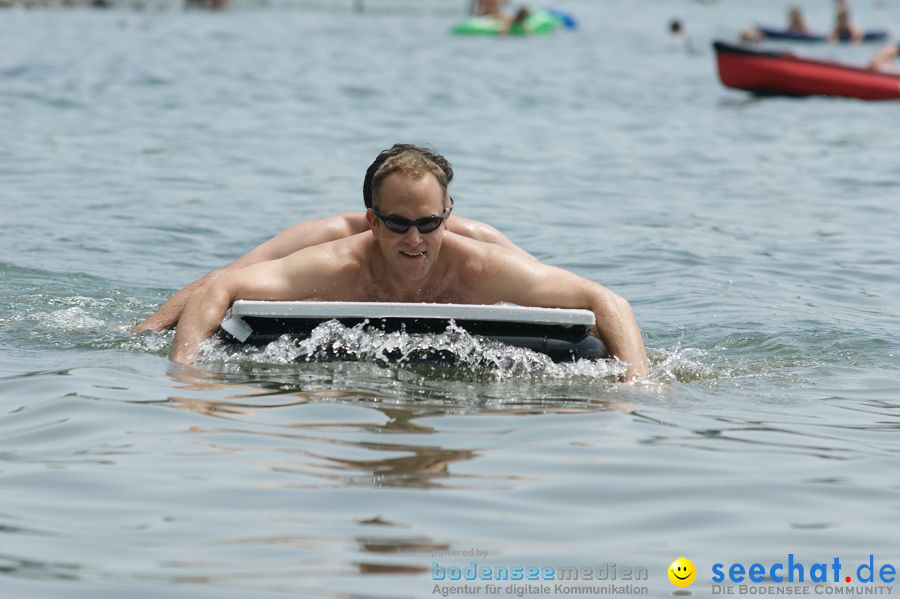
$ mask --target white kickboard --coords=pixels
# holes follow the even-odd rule
[[[593,326],[596,320],[592,311],[581,309],[571,309],[526,307],[509,304],[488,305],[472,304],[399,303],[391,302],[322,302],[300,301],[256,301],[238,300],[232,305],[230,314],[233,319],[248,316],[271,318],[370,318],[435,319],[469,321],[497,321],[545,325],[578,326]]]

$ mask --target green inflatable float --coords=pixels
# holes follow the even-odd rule
[[[561,19],[555,15],[543,10],[537,10],[530,13],[522,24],[514,24],[507,33],[511,35],[525,35],[529,34],[542,35],[551,33],[562,24]],[[502,25],[500,21],[490,17],[479,16],[470,18],[454,26],[450,32],[459,35],[501,35]]]

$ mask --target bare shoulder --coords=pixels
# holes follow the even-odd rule
[[[560,307],[577,307],[584,308],[590,305],[590,297],[597,292],[597,285],[569,271],[540,262],[534,259],[500,246],[464,238],[452,240],[449,245],[452,250],[450,258],[456,269],[456,276],[461,292],[471,303],[486,303],[509,302],[531,306]]]
[[[297,223],[282,234],[295,241],[312,238],[317,243],[338,239],[354,235],[367,229],[364,212],[346,212],[324,217],[316,220]]]
[[[511,242],[495,227],[484,222],[460,216],[454,214],[448,221],[448,227],[449,231],[475,240],[504,245],[511,245]]]
[[[483,222],[471,219],[453,214],[448,221],[448,229],[452,232],[469,238],[483,240],[484,235],[493,231],[495,228]]]
[[[443,251],[447,251],[453,262],[457,265],[462,279],[476,279],[510,269],[529,268],[540,264],[527,254],[498,244],[448,232],[445,238]]]
[[[370,235],[360,234],[301,249],[283,258],[256,264],[234,272],[228,278],[227,284],[234,290],[233,296],[240,299],[273,300],[344,300],[353,297],[364,263],[365,245]]]
[[[371,251],[372,237],[367,232],[363,232],[301,249],[285,257],[285,266],[291,269],[301,267],[305,270],[315,270],[319,272],[352,269],[360,265],[363,261],[367,252]]]
[[[365,217],[365,211],[361,212],[350,212],[340,213],[336,215],[332,225],[341,237],[346,237],[360,233],[365,232],[368,228]]]
[[[440,252],[445,253],[455,261],[472,261],[473,263],[485,259],[486,255],[494,245],[451,230],[447,231],[444,236]]]
[[[486,223],[453,215],[448,221],[448,230],[459,235],[475,240],[489,243],[505,247],[534,261],[536,259],[523,249],[519,247],[496,228]]]

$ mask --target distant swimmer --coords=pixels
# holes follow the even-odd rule
[[[802,35],[810,35],[812,32],[805,19],[801,11],[798,7],[791,7],[788,16],[788,24],[787,31],[790,33]]]
[[[869,69],[895,74],[900,72],[900,67],[897,66],[894,61],[900,54],[900,43],[894,43],[892,42],[882,47],[872,58],[869,64]]]
[[[684,31],[682,23],[680,19],[674,18],[669,21],[669,32],[672,37],[680,37],[683,35]]]
[[[837,7],[834,26],[828,37],[829,42],[845,41],[854,42],[859,42],[863,40],[864,36],[863,30],[853,24],[851,21],[849,8],[845,2],[839,2]]]
[[[800,36],[812,35],[812,31],[808,25],[799,7],[794,6],[789,9],[788,14],[787,26],[784,33]],[[756,27],[744,30],[741,34],[742,41],[749,42],[758,42],[765,38],[765,33]]]
[[[503,2],[502,0],[473,0],[472,4],[471,11],[474,16],[489,16],[496,17],[502,15],[501,7]]]
[[[215,333],[228,307],[236,300],[425,302],[434,303],[491,304],[507,302],[524,306],[587,309],[595,313],[596,333],[612,355],[627,365],[623,379],[630,380],[647,375],[648,362],[640,331],[629,303],[608,289],[565,270],[545,265],[522,253],[496,244],[481,242],[446,230],[453,207],[442,156],[416,146],[396,145],[379,155],[380,165],[368,171],[372,202],[365,214],[368,231],[304,249],[279,259],[260,263],[224,274],[192,294],[179,320],[170,358],[185,365],[198,359],[201,344]]]
[[[668,28],[670,39],[683,43],[684,50],[689,54],[698,54],[697,50],[691,38],[685,36],[685,27],[682,20],[678,18],[672,18],[669,22]]]
[[[474,0],[472,13],[476,16],[481,16],[495,19],[501,23],[500,34],[508,34],[514,27],[519,27],[527,34],[526,21],[531,13],[527,6],[520,7],[513,16],[509,16],[503,13],[501,9],[503,2],[502,0]]]

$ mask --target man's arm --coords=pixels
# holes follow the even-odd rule
[[[213,271],[194,281],[173,295],[141,324],[134,328],[133,332],[138,333],[148,330],[161,331],[172,327],[179,319],[188,301],[193,294],[225,275],[247,266],[281,258],[307,247],[317,245],[352,235],[364,231],[367,227],[363,213],[344,213],[320,219],[296,224],[255,248],[240,258],[222,268]]]
[[[358,269],[348,268],[346,256],[339,258],[334,245],[329,243],[303,249],[284,258],[260,263],[226,273],[193,294],[187,303],[179,320],[170,356],[171,361],[186,364],[196,361],[201,343],[213,335],[218,328],[227,309],[237,299],[270,301],[303,300],[312,298],[337,299],[358,277]]]
[[[225,267],[213,271],[194,281],[174,294],[143,322],[134,328],[133,332],[138,333],[148,330],[161,331],[172,327],[178,320],[186,304],[193,294],[224,275],[241,268],[266,261],[282,258],[302,249],[360,233],[368,229],[364,212],[354,213],[344,213],[312,221],[308,221],[294,225],[273,238],[265,242]],[[448,229],[463,236],[505,247],[524,257],[534,259],[531,255],[511,242],[507,237],[489,224],[453,215],[447,222]]]
[[[233,282],[233,275],[226,275],[193,294],[181,314],[169,358],[174,362],[182,364],[192,364],[199,356],[199,348],[202,342],[212,336],[228,308],[233,302],[236,292]]]
[[[486,295],[483,299],[490,302],[505,301],[527,306],[587,309],[595,314],[597,333],[612,356],[628,364],[623,379],[630,380],[646,376],[649,371],[649,365],[640,330],[631,307],[626,300],[604,287],[565,270],[533,261],[526,260],[503,250],[490,250],[476,278]]]
[[[447,220],[447,229],[451,232],[476,240],[500,246],[510,250],[517,255],[530,260],[537,261],[535,257],[514,243],[496,228],[483,222],[454,215]]]
[[[171,361],[188,365],[199,357],[199,348],[202,343],[213,335],[219,326],[225,313],[235,299],[257,299],[270,300],[283,299],[290,295],[290,280],[285,271],[284,260],[275,260],[226,273],[192,294],[179,318],[170,356]]]

